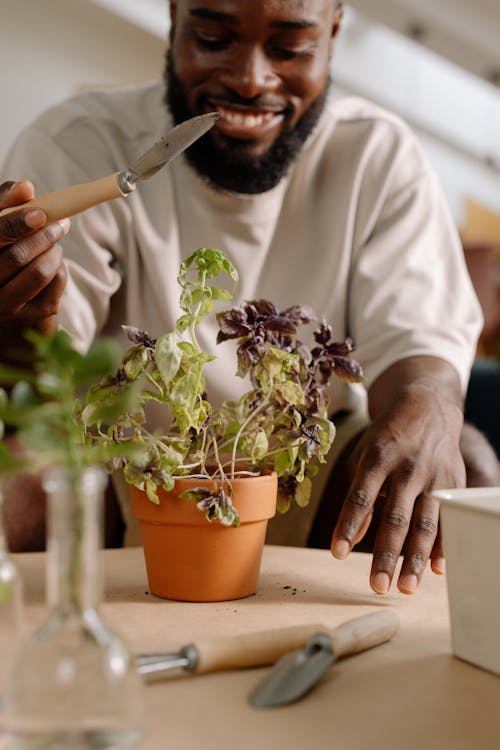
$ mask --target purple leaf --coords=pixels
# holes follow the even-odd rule
[[[152,337],[146,332],[139,329],[135,327],[126,325],[122,325],[122,329],[125,333],[131,342],[137,345],[143,345],[149,348],[154,348],[156,342],[156,338]]]
[[[334,371],[336,375],[341,381],[350,383],[361,382],[363,381],[363,371],[361,366],[357,361],[344,357],[334,357]]]

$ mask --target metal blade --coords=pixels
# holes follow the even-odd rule
[[[181,153],[212,127],[219,116],[218,112],[214,112],[194,117],[181,123],[175,127],[163,138],[158,141],[139,158],[134,164],[129,167],[128,172],[132,172],[134,176],[132,181],[146,179],[150,177]]]
[[[331,639],[327,634],[319,633],[308,640],[303,648],[286,654],[278,660],[274,666],[261,682],[259,682],[249,696],[249,702],[255,707],[271,707],[283,705],[296,701],[311,689],[336,659],[332,649]]]
[[[136,664],[137,672],[142,675],[151,675],[161,673],[175,669],[181,668],[185,670],[189,668],[190,664],[189,659],[185,656],[179,653],[165,653],[161,654],[144,654],[136,657]]]

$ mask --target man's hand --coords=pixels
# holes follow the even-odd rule
[[[61,247],[57,244],[67,233],[70,225],[68,219],[48,224],[46,215],[42,210],[25,208],[18,213],[0,216],[0,359],[12,343],[18,344],[23,331],[30,328],[47,335],[53,333],[57,326],[57,314],[67,278]],[[20,205],[34,197],[33,185],[28,181],[16,182],[6,182],[0,185],[0,211],[6,208]]]
[[[360,441],[353,455],[352,481],[333,535],[331,549],[335,557],[343,559],[366,532],[377,500],[383,504],[374,546],[370,583],[376,593],[386,593],[389,589],[400,554],[405,555],[397,585],[402,593],[414,593],[418,587],[430,557],[432,570],[436,573],[444,573],[444,561],[439,532],[439,504],[429,496],[432,490],[465,486],[465,470],[459,444],[463,421],[458,378],[453,368],[444,361],[431,357],[413,357],[397,363],[380,376],[369,392],[370,410],[373,420]]]

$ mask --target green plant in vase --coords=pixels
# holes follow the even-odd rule
[[[61,466],[71,473],[75,473],[87,467],[106,463],[125,452],[138,451],[135,446],[95,442],[87,437],[81,418],[82,406],[81,397],[92,382],[114,371],[120,359],[119,347],[112,340],[97,340],[87,353],[81,354],[73,347],[69,334],[61,330],[50,338],[29,331],[26,336],[33,348],[34,356],[30,366],[24,369],[0,365],[0,382],[10,386],[9,391],[0,387],[0,477],[24,470],[39,471],[51,465]],[[136,396],[134,389],[130,388],[104,407],[98,416],[101,421],[112,420],[125,410],[131,407]],[[5,439],[5,425],[15,429],[16,437],[28,453],[14,454],[8,449]]]
[[[3,715],[5,749],[21,747],[137,747],[141,736],[142,708],[141,687],[133,658],[119,638],[100,617],[101,580],[99,555],[102,527],[102,507],[105,473],[99,465],[138,448],[131,445],[100,444],[86,438],[81,417],[82,406],[78,394],[99,374],[103,376],[117,367],[118,350],[109,342],[99,341],[85,356],[75,351],[67,334],[61,331],[51,338],[28,335],[35,352],[34,368],[23,370],[0,367],[0,381],[12,384],[10,393],[0,389],[0,422],[16,428],[16,437],[24,451],[11,453],[4,438],[0,444],[0,476],[28,470],[41,472],[48,501],[47,578],[50,611],[47,620],[18,650],[5,687]],[[100,414],[100,419],[115,418],[118,410],[131,408],[134,390],[130,389]]]

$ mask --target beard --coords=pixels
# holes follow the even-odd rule
[[[312,103],[293,127],[283,130],[266,152],[258,156],[250,155],[243,141],[221,135],[217,141],[210,131],[190,146],[185,153],[186,159],[196,172],[216,189],[245,194],[256,194],[268,191],[275,187],[287,173],[319,119],[327,98],[330,81],[329,78],[323,90]],[[189,106],[183,86],[175,72],[170,49],[166,55],[165,82],[166,86],[165,101],[176,125],[185,120],[200,114],[205,110],[195,111]],[[292,114],[291,110],[284,110],[284,123]]]

